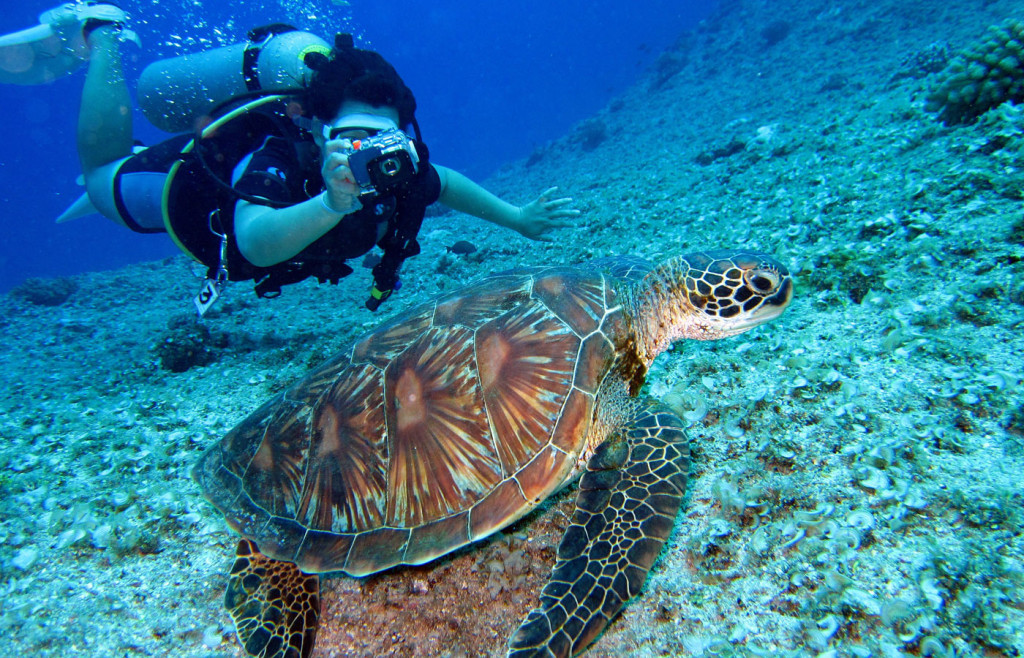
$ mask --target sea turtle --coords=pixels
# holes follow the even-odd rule
[[[403,564],[420,565],[504,528],[581,474],[575,509],[557,552],[556,564],[535,608],[510,640],[509,656],[568,656],[583,650],[639,590],[671,530],[685,487],[689,457],[683,421],[663,404],[638,394],[651,361],[680,338],[716,339],[737,334],[778,316],[791,300],[792,282],[786,268],[768,256],[738,250],[689,254],[656,266],[636,258],[610,259],[579,267],[541,267],[496,274],[403,313],[362,337],[249,416],[202,456],[193,473],[203,492],[242,536],[224,599],[246,651],[257,656],[308,656],[313,647],[319,615],[319,573],[340,571],[359,577]]]

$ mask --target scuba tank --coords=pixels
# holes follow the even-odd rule
[[[167,132],[187,132],[197,130],[209,112],[225,101],[249,93],[272,93],[301,87],[309,82],[313,72],[304,63],[305,56],[312,52],[330,55],[330,46],[318,36],[282,24],[275,24],[250,31],[246,42],[154,62],[144,69],[138,83],[138,103],[143,114],[153,125]]]

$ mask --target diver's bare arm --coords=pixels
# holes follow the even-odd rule
[[[235,234],[239,250],[248,261],[259,267],[265,267],[286,261],[296,255],[340,222],[344,215],[328,210],[321,202],[319,196],[295,205],[277,209],[244,201],[237,201],[235,213]]]
[[[361,207],[358,197],[360,191],[348,166],[347,151],[351,145],[347,140],[332,140],[325,145],[321,174],[327,190],[321,195],[289,207],[276,209],[243,201],[236,202],[235,221],[235,234],[239,250],[248,261],[257,266],[264,267],[280,263],[292,258],[339,223],[345,215],[358,211]]]
[[[520,211],[518,207],[504,201],[459,172],[439,165],[433,165],[441,180],[441,192],[439,201],[452,209],[469,214],[501,226],[516,229],[519,219]]]
[[[579,211],[567,206],[572,203],[570,198],[550,199],[558,188],[549,188],[538,198],[523,206],[516,206],[502,200],[459,172],[439,165],[433,165],[441,180],[440,202],[456,210],[514,230],[531,239],[545,241],[552,240],[545,234],[552,229],[575,225],[570,219],[580,215]]]

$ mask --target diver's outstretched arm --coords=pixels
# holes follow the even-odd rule
[[[449,168],[434,164],[441,181],[440,202],[453,209],[514,230],[528,238],[540,241],[553,241],[547,233],[555,229],[574,226],[580,211],[572,207],[572,198],[554,198],[558,188],[551,187],[535,200],[523,206],[516,206],[501,199],[464,175]]]
[[[131,100],[124,74],[120,51],[121,36],[116,26],[102,26],[89,33],[88,44],[91,49],[87,73],[82,95],[77,134],[79,156],[85,176],[102,166],[131,155],[133,149]]]

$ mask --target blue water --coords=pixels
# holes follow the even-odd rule
[[[523,0],[513,3],[483,3],[470,0],[354,0],[348,5],[322,0],[314,4],[269,0],[240,3],[124,0],[121,5],[131,13],[144,47],[125,46],[131,87],[146,64],[161,58],[237,42],[250,27],[282,20],[329,38],[336,30],[355,33],[358,45],[375,49],[392,62],[416,95],[420,109],[417,115],[434,160],[481,181],[502,164],[523,157],[599,109],[635,81],[667,46],[711,11],[715,0],[649,0],[632,4],[605,0],[554,2]],[[166,235],[136,235],[97,215],[57,226],[53,219],[82,192],[75,182],[79,169],[74,144],[74,130],[84,70],[48,85],[29,87],[0,85],[0,109],[4,127],[0,144],[0,292],[31,276],[52,276],[117,267],[134,261],[160,259],[176,252]],[[0,33],[15,31],[36,24],[36,15],[50,4],[6,6]],[[136,116],[136,135],[146,143],[156,143],[167,136]]]

